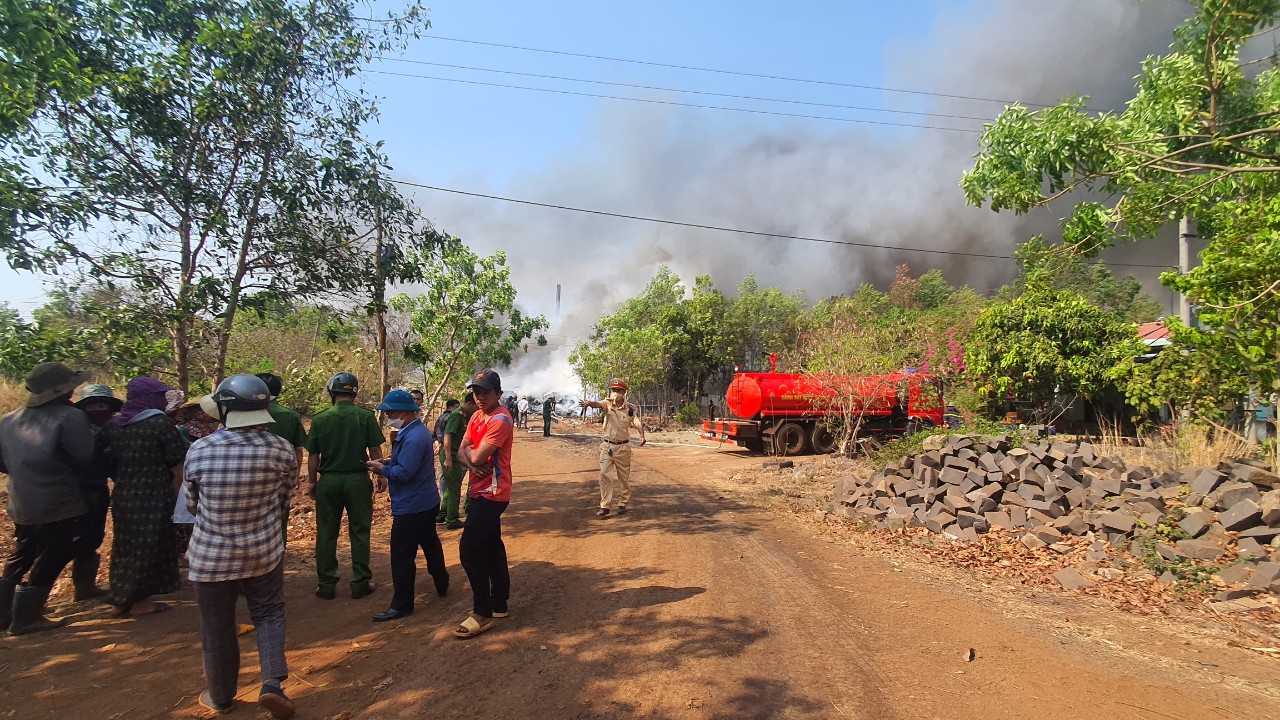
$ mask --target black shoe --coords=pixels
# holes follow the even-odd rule
[[[444,597],[447,595],[450,583],[448,574],[438,579],[433,579],[436,591],[439,597]]]
[[[445,524],[447,519],[443,516],[437,516],[435,519],[435,524],[439,525],[440,524]]]
[[[234,710],[235,704],[234,699],[224,705],[218,705],[214,703],[208,690],[201,692],[198,698],[199,705],[218,714],[226,714],[230,713]]]
[[[384,622],[404,618],[413,614],[412,610],[404,611],[390,608],[383,612],[373,616],[373,622]]]
[[[359,599],[372,595],[376,587],[371,583],[357,590],[352,590],[351,595],[352,599]]]
[[[325,600],[334,600],[336,596],[336,591],[332,588],[317,587],[315,591],[315,596],[320,599]]]
[[[463,529],[465,526],[465,522],[459,520],[457,521],[448,522],[444,527],[448,530],[452,530]]]
[[[617,510],[617,515],[623,515],[627,514],[627,507],[624,505],[620,505]]]
[[[278,681],[268,681],[263,684],[258,700],[259,706],[271,713],[274,718],[281,719],[291,718],[295,713],[295,705],[285,694]]]
[[[609,515],[609,510],[606,508],[599,508],[595,514],[598,517],[605,517]]]

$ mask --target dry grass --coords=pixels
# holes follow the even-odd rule
[[[23,384],[19,382],[12,382],[6,379],[0,378],[0,415],[6,414],[21,407],[25,404],[28,394]]]
[[[1107,453],[1119,455],[1129,467],[1144,465],[1160,472],[1191,467],[1211,467],[1228,458],[1244,458],[1265,459],[1262,447],[1255,443],[1251,444],[1245,438],[1230,430],[1213,424],[1203,424],[1194,422],[1175,427],[1164,427],[1153,431],[1141,432],[1135,437],[1122,435],[1115,426],[1102,425],[1100,439],[1094,442]]]

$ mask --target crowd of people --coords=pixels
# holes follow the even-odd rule
[[[461,530],[458,557],[472,589],[472,609],[453,631],[460,638],[475,637],[509,614],[510,579],[500,520],[512,497],[511,451],[516,418],[504,407],[500,374],[488,369],[469,378],[465,400],[451,401],[431,432],[422,422],[422,393],[395,389],[377,406],[392,433],[391,456],[383,458],[384,430],[374,412],[356,404],[358,378],[344,371],[327,382],[332,405],[313,417],[308,432],[298,414],[278,404],[283,380],[274,374],[228,376],[210,395],[193,400],[151,376],[129,380],[123,401],[107,385],[85,385],[92,377],[59,363],[43,363],[29,372],[26,406],[0,418],[0,471],[9,474],[8,509],[17,541],[0,578],[0,630],[19,635],[56,629],[66,622],[45,616],[46,604],[58,576],[70,565],[76,601],[101,598],[115,617],[139,617],[169,609],[154,597],[176,592],[183,563],[199,609],[206,687],[198,703],[219,714],[233,710],[240,661],[235,608],[243,595],[255,630],[262,675],[258,704],[277,718],[291,717],[296,709],[281,687],[288,674],[285,653],[284,559],[290,502],[304,474],[304,491],[316,501],[316,598],[335,600],[340,571],[336,545],[345,512],[351,551],[350,595],[357,600],[375,592],[369,560],[374,495],[389,491],[392,517],[390,549],[392,591],[389,607],[371,618],[378,623],[413,614],[418,550],[422,551],[437,594],[445,596],[451,583],[437,526]],[[107,588],[96,585],[108,514],[113,523]],[[469,479],[466,502],[461,501],[463,479]]]

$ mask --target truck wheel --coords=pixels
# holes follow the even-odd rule
[[[779,455],[788,456],[794,456],[802,454],[806,450],[807,442],[805,429],[800,424],[788,421],[780,426],[774,436],[775,447]]]
[[[814,453],[819,454],[828,454],[834,452],[837,442],[836,437],[825,423],[820,422],[815,424],[810,434],[810,445]]]

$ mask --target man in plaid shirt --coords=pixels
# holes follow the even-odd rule
[[[278,718],[292,717],[295,708],[280,686],[288,675],[284,650],[285,616],[283,581],[284,546],[280,528],[298,476],[298,459],[291,444],[266,429],[273,419],[269,412],[270,394],[263,380],[250,375],[234,375],[223,381],[212,396],[226,429],[197,440],[188,451],[185,468],[188,507],[196,519],[188,551],[189,579],[193,582],[201,616],[204,669],[207,688],[198,698],[201,705],[220,714],[233,710],[240,659],[235,611],[239,596],[244,594],[255,629],[263,681],[258,703]]]

